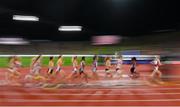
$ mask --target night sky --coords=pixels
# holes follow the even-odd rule
[[[172,30],[178,31],[180,27],[180,5],[177,1],[179,0],[0,0],[0,37],[11,36],[21,36],[28,39],[35,39],[66,40],[88,40],[91,36],[96,35],[116,35],[129,36],[131,37],[144,35],[161,30]],[[12,14],[29,15],[34,15],[40,17],[40,22],[21,22],[12,20]],[[78,25],[83,26],[83,32],[59,32],[58,27],[62,25]]]

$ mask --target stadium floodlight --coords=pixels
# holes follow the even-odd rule
[[[22,21],[39,21],[39,18],[35,16],[29,16],[17,15],[13,15],[13,20]]]
[[[58,30],[61,31],[82,31],[82,26],[60,26]]]
[[[5,45],[25,45],[29,44],[29,41],[25,40],[22,38],[0,38],[0,44]]]

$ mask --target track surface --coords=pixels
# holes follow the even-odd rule
[[[67,78],[63,80],[59,79],[46,85],[40,84],[30,84],[32,83],[24,84],[6,84],[4,78],[4,74],[7,69],[1,69],[0,72],[1,83],[0,94],[0,106],[71,106],[75,107],[80,106],[92,106],[96,107],[103,106],[130,106],[134,107],[139,106],[180,106],[180,93],[179,74],[180,70],[179,65],[167,65],[166,67],[162,67],[163,74],[165,74],[162,80],[155,80],[149,79],[148,74],[149,76],[151,69],[152,71],[152,66],[148,65],[139,65],[137,70],[141,71],[141,78],[135,80],[127,77],[121,78],[120,79],[116,78],[111,79],[109,78],[104,78],[104,72],[99,72],[100,77],[99,80],[94,80],[90,78],[88,83],[81,79],[77,79],[69,82]],[[72,68],[70,67],[65,67],[63,71],[66,71],[66,76],[69,75]],[[23,68],[21,71],[24,76],[28,72],[28,68]],[[129,66],[125,65],[123,68],[126,75],[129,67]],[[90,76],[90,69],[88,66],[87,70]],[[101,67],[98,69],[102,70],[105,68]],[[176,69],[171,70],[175,67]]]

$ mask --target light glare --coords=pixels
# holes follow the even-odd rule
[[[22,38],[0,38],[0,44],[5,45],[24,45],[29,44],[29,41],[27,41]]]
[[[39,18],[35,16],[27,16],[17,15],[13,15],[13,20],[24,21],[39,21]]]
[[[58,30],[61,31],[82,31],[82,26],[60,26]]]

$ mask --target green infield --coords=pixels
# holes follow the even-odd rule
[[[25,67],[29,67],[32,59],[32,57],[21,57],[20,59],[22,63],[22,66]],[[6,57],[0,57],[0,66],[1,68],[8,67],[8,58]],[[63,57],[64,66],[71,66],[72,65],[71,60],[73,58],[69,57]],[[42,60],[42,65],[44,66],[48,66],[49,58],[50,57],[43,57]],[[92,63],[92,57],[86,57],[86,63],[87,65],[91,65]],[[54,61],[56,65],[57,57],[54,57]],[[78,62],[80,62],[81,58],[82,57],[78,57]]]

